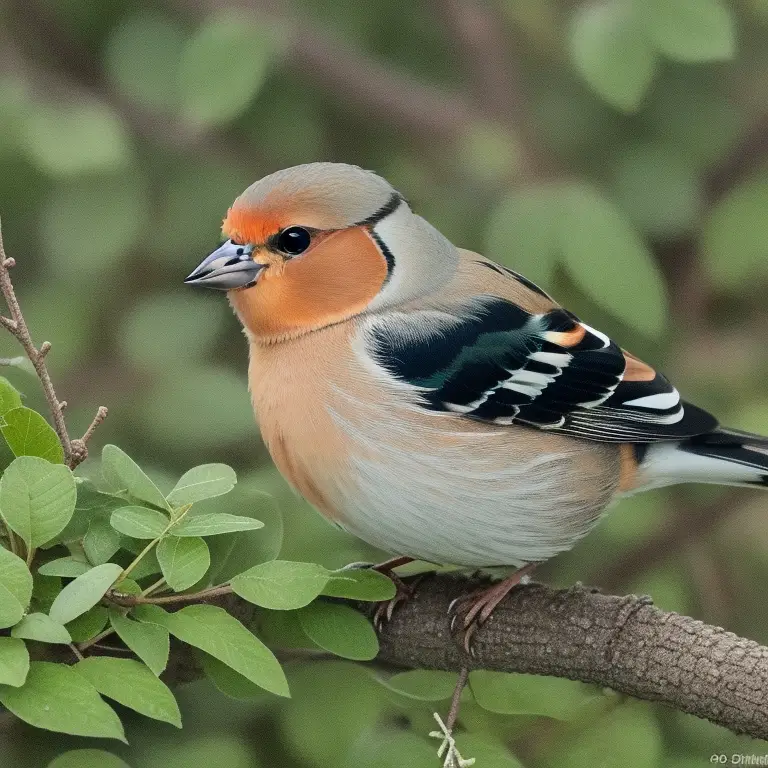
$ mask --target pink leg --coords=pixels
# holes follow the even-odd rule
[[[403,556],[397,556],[374,566],[373,569],[389,577],[395,585],[396,593],[393,598],[379,603],[373,617],[374,626],[378,629],[386,622],[390,620],[396,607],[410,599],[413,595],[419,579],[414,580],[411,584],[405,584],[394,572],[394,568],[414,562],[414,558]]]
[[[524,577],[530,574],[536,567],[538,563],[530,563],[521,567],[505,579],[493,584],[489,587],[455,599],[449,607],[449,614],[451,618],[451,629],[461,638],[463,647],[467,653],[471,653],[471,640],[478,627],[485,623],[498,605],[514,587],[518,585]]]

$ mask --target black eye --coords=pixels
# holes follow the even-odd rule
[[[296,255],[305,251],[311,245],[311,238],[310,234],[306,229],[299,227],[291,227],[284,230],[278,235],[277,242],[277,248],[281,251],[289,255]]]

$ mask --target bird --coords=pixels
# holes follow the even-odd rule
[[[473,632],[489,618],[497,604],[539,564],[575,546],[622,496],[673,484],[691,482],[768,488],[768,438],[720,426],[712,414],[684,400],[665,376],[583,321],[524,276],[481,255],[457,247],[411,208],[406,199],[381,176],[351,164],[316,162],[275,172],[254,183],[235,199],[222,223],[223,242],[185,279],[186,284],[225,291],[248,339],[250,394],[261,434],[274,462],[290,485],[331,522],[394,557],[381,567],[386,572],[413,560],[477,569],[506,566],[515,572],[452,605],[452,628],[463,633],[467,651]]]

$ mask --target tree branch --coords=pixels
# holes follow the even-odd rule
[[[648,597],[604,595],[580,585],[560,591],[538,583],[517,587],[474,636],[473,656],[467,656],[451,636],[447,617],[449,603],[456,597],[485,584],[481,578],[438,573],[422,579],[413,599],[398,608],[393,617],[380,631],[380,651],[377,661],[398,667],[458,671],[464,668],[549,675],[590,683],[639,698],[659,702],[755,738],[768,739],[768,648],[696,619],[655,609]],[[203,674],[190,647],[176,645],[163,678],[171,685],[198,679]],[[259,632],[259,611],[252,605],[229,593],[205,601],[223,607],[252,630]],[[370,617],[376,605],[347,602]]]

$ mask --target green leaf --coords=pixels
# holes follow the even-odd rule
[[[388,600],[394,597],[396,593],[395,583],[387,576],[370,568],[349,569],[341,569],[331,572],[331,576],[322,591],[323,594],[328,596],[375,602]]]
[[[716,284],[734,290],[761,274],[768,274],[768,218],[764,215],[768,207],[768,174],[763,173],[733,188],[713,206],[703,229],[703,250],[707,266]]]
[[[393,675],[387,679],[375,678],[388,689],[408,698],[423,701],[442,701],[452,698],[458,677],[456,673],[432,670],[412,670]]]
[[[200,649],[223,662],[262,688],[281,696],[289,696],[288,686],[282,668],[270,650],[236,619],[220,608],[208,605],[192,605],[172,614],[165,614],[164,623],[169,631],[180,640]]]
[[[241,114],[258,92],[266,77],[269,66],[279,47],[278,41],[267,25],[252,23],[241,12],[225,11],[207,19],[187,43],[182,53],[179,74],[179,86],[183,112],[187,120],[204,125],[213,125],[226,123]],[[238,51],[238,56],[232,56],[231,51]]]
[[[25,644],[21,639],[10,637],[0,637],[0,685],[19,687],[24,684],[29,670],[30,663],[29,654]]]
[[[205,574],[210,566],[210,553],[206,543],[201,537],[189,537],[181,538],[172,534],[158,543],[156,554],[163,576],[170,587],[177,592],[187,589],[198,582]]]
[[[551,184],[545,184],[518,191],[502,199],[491,212],[486,229],[486,255],[493,260],[522,274],[545,289],[552,284],[554,268],[559,251],[559,231],[561,187]]]
[[[4,416],[9,411],[21,407],[22,405],[21,395],[5,377],[0,376],[0,416]]]
[[[32,575],[23,560],[4,548],[0,546],[0,629],[10,627],[18,623],[25,614],[31,598],[33,586],[33,580]]]
[[[170,511],[170,506],[161,492],[154,483],[134,461],[123,451],[115,445],[108,444],[103,448],[101,469],[104,479],[113,491],[125,491],[134,498],[156,507]]]
[[[80,643],[90,640],[100,633],[105,627],[108,620],[109,612],[107,608],[100,605],[96,605],[67,624],[67,629],[71,636],[73,642]]]
[[[8,524],[23,540],[29,548],[35,548],[48,542],[63,530],[73,515],[76,501],[76,484],[70,469],[62,465],[52,464],[43,459],[29,456],[16,458],[9,466],[0,480],[0,512]]]
[[[224,464],[204,464],[189,470],[182,476],[166,499],[174,508],[187,504],[192,504],[205,499],[224,495],[234,488],[237,481],[236,473],[232,468]]]
[[[23,139],[26,151],[33,163],[44,173],[56,177],[67,177],[100,171],[116,170],[124,167],[130,160],[131,152],[129,137],[121,119],[109,106],[94,100],[76,102],[69,106],[59,104],[54,108],[47,105],[40,105],[30,113],[24,125]]]
[[[275,500],[263,491],[254,490],[252,481],[238,484],[231,494],[225,499],[220,498],[205,505],[236,509],[239,515],[255,519],[265,519],[265,528],[217,536],[207,541],[211,554],[212,566],[209,572],[209,578],[212,584],[225,583],[238,574],[259,563],[276,558],[281,550],[283,534],[283,522]]]
[[[201,651],[197,651],[202,667],[206,675],[218,690],[227,696],[239,700],[251,700],[263,697],[265,693],[264,689],[254,683],[224,663]]]
[[[43,416],[30,408],[22,407],[16,407],[3,414],[0,430],[15,456],[32,456],[41,458],[53,463],[62,464],[64,460],[63,450],[56,432],[48,423]]]
[[[33,574],[33,583],[32,600],[30,605],[34,610],[48,614],[47,613],[55,598],[60,592],[62,588],[62,581],[60,577],[43,575],[39,574]]]
[[[83,676],[102,694],[148,717],[165,722],[181,728],[181,717],[177,703],[171,691],[147,666],[135,660],[93,656],[78,662],[74,668],[77,673]]]
[[[176,106],[177,97],[175,79],[184,38],[182,24],[174,19],[169,18],[157,9],[146,9],[137,7],[120,16],[120,20],[110,32],[106,47],[105,71],[115,88],[128,99],[156,112],[168,112]]]
[[[92,481],[76,477],[77,493],[77,501],[74,514],[70,522],[57,538],[57,541],[64,542],[81,541],[86,534],[90,523],[94,520],[99,519],[109,520],[110,513],[118,508],[132,505],[129,500],[116,495],[98,491]]]
[[[65,625],[97,604],[122,572],[122,567],[113,563],[106,563],[95,567],[79,576],[65,586],[55,600],[49,612],[50,617]]]
[[[82,541],[82,547],[90,563],[98,565],[108,562],[121,547],[121,534],[113,528],[109,519],[101,518],[91,520]]]
[[[618,0],[606,2],[599,1],[578,6],[574,16],[569,37],[570,54],[576,68],[593,90],[602,98],[614,107],[629,112],[637,110],[656,71],[657,57],[643,28],[633,12],[632,6]]]
[[[667,307],[665,286],[661,273],[651,253],[622,214],[613,204],[586,185],[572,184],[564,194],[560,220],[561,248],[568,272],[581,289],[615,316],[647,335],[658,336],[667,325]]]
[[[515,674],[477,670],[470,673],[469,686],[478,705],[484,709],[501,714],[526,714],[549,717],[554,719],[567,721],[578,717],[580,708],[586,704],[593,701],[598,694],[596,690],[579,683],[565,679],[524,674]]]
[[[56,576],[70,578],[78,576],[90,570],[92,566],[89,563],[71,556],[67,556],[50,561],[42,565],[38,569],[38,573],[47,576]]]
[[[158,676],[163,672],[167,665],[169,653],[169,632],[165,627],[156,624],[134,621],[126,617],[119,610],[112,608],[109,613],[111,625],[124,643],[132,651]]]
[[[664,757],[664,740],[654,713],[646,704],[638,702],[626,702],[599,718],[590,720],[573,732],[572,736],[563,742],[553,740],[548,763],[552,766],[567,766],[571,768],[596,768],[600,766],[630,766],[634,768],[654,768],[668,764]],[[722,730],[718,735],[721,744],[723,737]]]
[[[720,0],[645,0],[634,5],[651,41],[660,52],[677,61],[692,63],[733,59],[736,43],[735,22],[732,11]]]
[[[302,628],[309,638],[322,648],[344,658],[361,661],[371,660],[378,654],[379,648],[378,638],[371,624],[364,616],[348,606],[319,601],[299,610],[298,615]]]
[[[173,528],[173,533],[177,536],[209,536],[249,530],[261,529],[265,525],[261,521],[238,515],[233,515],[225,513],[205,513],[191,516],[189,515]]]
[[[131,506],[120,508],[114,511],[110,518],[110,524],[117,531],[132,538],[141,539],[154,539],[162,536],[170,522],[167,516],[156,510],[143,507]]]
[[[275,560],[257,565],[232,579],[231,586],[234,592],[249,602],[274,610],[292,610],[304,607],[313,601],[322,591],[329,579],[330,571],[319,565],[312,563],[295,562],[279,560]]]
[[[56,757],[52,762],[48,764],[47,768],[131,768],[128,764],[115,755],[102,750],[94,749],[79,749],[66,752]]]
[[[64,664],[32,661],[25,685],[20,688],[0,686],[0,703],[23,721],[35,727],[74,735],[116,739],[125,741],[122,725],[116,714],[100,697],[95,688],[72,668]]]
[[[29,613],[11,630],[11,636],[15,638],[24,639],[53,644],[69,644],[72,640],[69,631],[60,623],[52,619],[48,615],[41,613]]]

